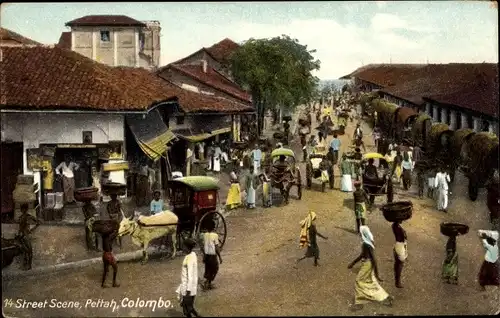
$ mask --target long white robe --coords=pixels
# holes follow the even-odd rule
[[[450,182],[450,178],[448,174],[444,173],[438,172],[434,180],[434,186],[437,188],[438,192],[437,206],[438,210],[446,210],[448,205],[448,183]]]

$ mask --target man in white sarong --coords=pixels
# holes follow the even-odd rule
[[[437,190],[437,207],[439,211],[447,212],[448,200],[448,183],[450,182],[450,178],[448,174],[443,167],[440,167],[435,177],[434,181],[434,185]]]
[[[213,156],[213,165],[212,170],[215,172],[220,172],[221,170],[221,161],[222,151],[219,145],[220,144],[215,144]]]

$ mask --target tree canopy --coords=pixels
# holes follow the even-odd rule
[[[320,69],[320,61],[311,56],[316,50],[309,50],[306,45],[300,44],[298,40],[282,34],[282,36],[266,39],[250,39],[231,55],[231,70],[235,81],[243,87],[250,89],[259,117],[263,119],[264,112],[268,109],[273,109],[280,104],[291,111],[297,106],[308,102],[315,97],[318,80],[311,72]],[[259,129],[262,123],[259,119]]]

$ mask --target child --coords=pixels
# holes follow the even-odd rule
[[[263,197],[263,206],[266,207],[271,207],[272,205],[272,200],[270,184],[270,180],[267,176],[265,172],[259,176],[261,183],[262,181]]]
[[[161,192],[158,190],[157,189],[154,193],[154,195],[153,199],[150,204],[150,211],[151,215],[154,215],[163,211],[164,202],[161,198]]]
[[[359,233],[359,229],[362,224],[364,224],[365,220],[366,206],[366,202],[369,202],[369,198],[367,194],[361,187],[361,182],[354,182],[355,190],[353,194],[354,198],[354,208],[356,219],[356,229],[357,233]]]

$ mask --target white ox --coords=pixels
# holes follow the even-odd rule
[[[176,248],[177,242],[176,242],[178,218],[175,214],[169,211],[164,211],[157,215],[146,217],[141,215],[136,221],[133,214],[130,218],[125,217],[122,210],[123,219],[120,224],[118,235],[121,236],[130,234],[134,244],[140,246],[143,250],[143,256],[142,263],[145,264],[147,262],[148,258],[147,248],[151,240],[168,235],[171,235],[172,239],[172,258],[174,258],[176,254]]]

